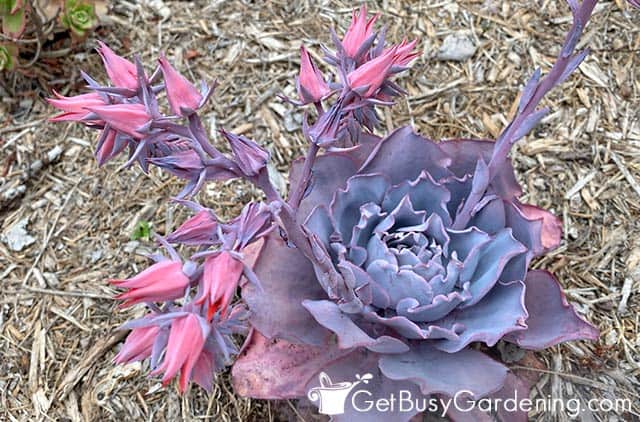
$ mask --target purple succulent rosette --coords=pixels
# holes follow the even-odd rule
[[[561,238],[561,223],[549,212],[517,201],[521,193],[510,164],[504,165],[479,202],[469,222],[462,227],[455,226],[462,205],[472,192],[477,163],[489,160],[495,143],[482,140],[454,140],[435,143],[405,127],[365,148],[372,150],[363,160],[363,151],[331,153],[319,157],[312,171],[323,189],[315,189],[301,202],[300,212],[314,252],[313,262],[273,234],[266,242],[254,268],[262,283],[262,291],[249,284],[241,292],[252,313],[251,324],[264,337],[292,342],[299,352],[291,354],[285,346],[277,357],[287,363],[277,375],[267,363],[275,358],[260,347],[247,347],[233,369],[237,387],[243,394],[272,398],[297,398],[318,371],[330,372],[335,365],[357,368],[363,358],[370,363],[366,370],[401,388],[419,388],[422,395],[441,394],[452,396],[458,391],[470,390],[477,399],[502,389],[509,369],[469,346],[478,341],[491,347],[502,339],[534,351],[568,340],[597,339],[599,331],[580,318],[566,301],[557,280],[547,271],[527,271],[531,259],[558,246]],[[315,360],[318,366],[302,375],[290,366],[313,366],[301,354]],[[326,352],[316,356],[318,348]]]

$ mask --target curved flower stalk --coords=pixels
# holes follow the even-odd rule
[[[557,280],[549,272],[528,269],[531,260],[559,246],[562,230],[560,221],[547,211],[519,200],[522,193],[508,156],[511,145],[529,132],[546,112],[537,108],[542,98],[570,75],[587,53],[573,53],[596,0],[569,1],[575,20],[556,63],[544,79],[538,70],[524,89],[516,116],[496,141],[463,139],[434,142],[405,127],[380,137],[373,133],[378,124],[376,106],[390,106],[403,89],[390,80],[417,57],[415,40],[386,46],[384,29],[375,33],[376,16],[368,17],[363,5],[341,40],[333,31],[335,51],[323,50],[333,73],[325,75],[302,46],[300,73],[296,83],[300,101],[288,100],[299,106],[314,104],[316,120],[302,129],[310,144],[307,156],[291,165],[289,198],[281,198],[268,179],[268,151],[246,137],[220,130],[232,153],[223,155],[208,139],[199,116],[213,89],[201,84],[200,90],[172,66],[163,54],[153,72],[148,73],[138,59],[131,63],[101,43],[98,49],[112,85],[101,85],[85,74],[90,92],[73,97],[56,96],[48,101],[62,112],[53,121],[75,121],[100,131],[96,154],[100,165],[129,149],[128,166],[137,162],[144,172],[152,164],[186,181],[185,187],[175,200],[195,213],[172,233],[156,239],[169,256],[152,255],[156,263],[130,279],[113,281],[126,305],[146,304],[149,314],[122,327],[132,330],[115,361],[122,363],[150,358],[152,374],[162,374],[164,384],[179,374],[179,390],[184,391],[191,380],[210,390],[214,373],[232,362],[238,351],[230,336],[250,330],[241,356],[234,362],[233,375],[236,390],[242,395],[273,399],[305,397],[317,378],[340,379],[346,374],[365,374],[372,395],[404,389],[419,397],[469,391],[473,397],[504,396],[527,388],[505,365],[484,354],[477,345],[493,346],[501,340],[535,351],[566,341],[598,338],[598,330],[582,319],[568,303]],[[248,203],[237,218],[222,222],[211,209],[188,199],[208,181],[243,178],[263,190],[267,201]],[[390,415],[346,411],[343,420],[386,420]],[[507,414],[507,420],[524,420],[524,414]],[[395,414],[396,420],[408,420],[414,413]],[[166,92],[167,104],[160,104],[158,93]],[[243,301],[234,301],[239,286]],[[185,258],[173,248],[182,245]]]

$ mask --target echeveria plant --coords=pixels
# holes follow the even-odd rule
[[[145,304],[148,314],[121,327],[132,330],[116,359],[121,364],[150,358],[152,374],[162,374],[165,384],[180,372],[179,388],[184,392],[191,380],[209,390],[216,372],[233,363],[234,384],[239,394],[266,399],[303,398],[322,373],[325,379],[364,373],[372,395],[403,389],[421,397],[466,391],[474,398],[505,394],[522,385],[506,366],[485,354],[478,345],[494,346],[500,339],[536,351],[565,341],[598,338],[598,330],[578,316],[565,298],[558,282],[550,272],[528,269],[531,260],[560,245],[562,225],[550,212],[518,200],[522,193],[509,158],[509,149],[546,115],[547,108],[537,108],[542,98],[576,69],[588,52],[573,52],[597,1],[570,2],[574,22],[556,61],[547,76],[537,70],[523,89],[517,113],[496,141],[461,139],[432,142],[404,126],[380,137],[377,107],[387,107],[405,91],[391,80],[418,56],[415,40],[387,46],[384,31],[375,32],[376,16],[368,18],[363,6],[342,38],[332,31],[334,50],[324,48],[325,60],[334,70],[330,76],[320,71],[305,48],[301,47],[300,72],[296,82],[299,99],[282,98],[300,108],[312,104],[316,116],[302,128],[309,145],[307,156],[292,163],[289,198],[283,199],[268,179],[269,152],[248,138],[221,130],[232,151],[228,156],[210,142],[199,115],[216,85],[194,85],[177,71],[162,54],[154,71],[146,71],[139,59],[128,61],[101,43],[98,49],[111,84],[103,85],[83,73],[91,93],[48,100],[62,112],[53,121],[76,121],[101,131],[95,153],[100,165],[128,150],[128,165],[138,164],[146,173],[150,164],[164,169],[187,182],[174,201],[195,213],[175,231],[155,238],[167,253],[150,256],[156,263],[131,279],[111,281],[121,292],[122,307]],[[190,199],[208,181],[244,178],[264,191],[266,201],[248,203],[237,218],[222,222],[211,209]],[[345,420],[386,418],[390,415],[347,411]],[[231,335],[249,333],[240,355]],[[182,244],[191,255],[181,256],[173,246]],[[415,412],[396,414],[396,419],[409,419]],[[168,104],[160,104],[158,94],[164,90]],[[240,285],[242,298],[234,296]]]

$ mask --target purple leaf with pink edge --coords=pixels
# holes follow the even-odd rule
[[[375,400],[381,398],[388,398],[393,394],[397,398],[400,391],[407,391],[412,399],[419,400],[427,399],[421,392],[418,386],[410,381],[395,381],[385,377],[378,367],[379,355],[363,349],[359,349],[319,369],[317,375],[311,378],[306,387],[307,399],[314,398],[322,399],[320,389],[322,388],[318,374],[323,371],[327,378],[336,384],[344,382],[357,382],[359,375],[361,380],[367,380],[356,385],[351,384],[352,390],[346,398],[343,415],[333,415],[332,422],[376,422],[397,421],[401,422],[408,421],[418,412],[414,409],[402,412],[397,402],[393,409],[383,412],[377,411],[375,407],[365,412],[354,408],[354,404],[360,409],[366,408],[365,400]],[[319,406],[318,400],[314,400],[313,405]],[[366,377],[367,373],[373,377]],[[314,391],[320,393],[314,395]]]
[[[529,398],[530,386],[527,382],[510,371],[507,375],[503,388],[499,391],[491,395],[492,398],[499,399],[501,404],[497,411],[499,420],[506,422],[527,422],[528,418],[528,415],[526,411],[520,409],[519,405],[517,409],[513,409],[510,405],[505,404],[505,400],[512,399],[518,404],[521,400],[525,400]]]
[[[599,330],[577,315],[573,307],[568,303],[559,283],[550,272],[539,270],[532,270],[527,275],[525,282],[526,287],[525,304],[530,316],[526,322],[528,329],[511,333],[505,336],[505,340],[518,344],[522,348],[534,350],[540,350],[566,341],[584,339],[597,340],[599,336]]]
[[[318,324],[312,316],[302,305],[303,300],[310,299],[326,299],[326,294],[316,279],[312,265],[297,249],[288,247],[278,234],[271,234],[267,238],[253,269],[258,278],[261,282],[262,290],[251,283],[244,285],[242,289],[242,296],[251,311],[251,324],[269,338],[277,337],[286,339],[292,342],[321,345],[330,332]]]
[[[383,374],[390,379],[399,381],[404,380],[413,382],[419,385],[423,394],[442,394],[453,397],[462,390],[468,391],[475,398],[481,398],[499,390],[503,387],[508,369],[504,366],[481,352],[467,348],[455,353],[449,353],[438,350],[425,342],[422,342],[413,346],[410,352],[402,354],[384,355],[380,358],[379,366]]]
[[[242,396],[247,397],[270,399],[287,399],[300,397],[306,395],[306,385],[316,373],[326,367],[335,360],[349,353],[341,350],[335,345],[327,344],[320,346],[293,344],[281,339],[269,339],[254,329],[249,335],[241,352],[232,369],[232,382],[236,393]]]
[[[558,247],[562,239],[562,235],[563,231],[562,227],[562,223],[559,218],[547,211],[536,206],[528,204],[519,204],[518,206],[525,217],[532,220],[542,220],[541,243],[543,248],[547,251],[552,250]]]
[[[507,333],[525,329],[524,322],[528,315],[524,305],[525,288],[523,283],[518,281],[508,284],[498,283],[479,303],[471,307],[454,311],[442,320],[433,324],[445,329],[453,329],[456,324],[461,324],[465,327],[456,339],[445,339],[438,341],[435,345],[438,349],[451,353],[457,352],[472,342],[480,341],[490,346],[494,345]]]

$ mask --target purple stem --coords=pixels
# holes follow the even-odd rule
[[[598,0],[584,0],[578,9],[574,9],[575,3],[569,0],[574,16],[573,24],[565,40],[562,50],[550,72],[536,87],[533,95],[526,105],[501,135],[498,139],[489,165],[490,178],[493,178],[506,159],[511,146],[515,141],[514,136],[526,119],[535,112],[538,105],[545,95],[553,89],[561,79],[565,71],[571,62],[573,52]]]
[[[567,0],[573,13],[573,24],[565,40],[558,58],[547,76],[533,87],[525,87],[524,97],[528,89],[533,89],[527,102],[520,105],[518,114],[502,133],[496,142],[491,159],[488,165],[489,176],[485,183],[474,188],[468,197],[462,209],[456,217],[453,227],[458,229],[466,226],[471,219],[474,208],[482,198],[491,182],[505,162],[512,145],[526,133],[521,130],[523,126],[529,124],[533,115],[538,112],[536,108],[547,93],[564,80],[567,70],[572,66],[577,66],[573,52],[598,0],[584,0],[579,6],[576,0]]]
[[[203,148],[205,152],[213,158],[216,158],[222,155],[209,141],[203,126],[200,118],[198,114],[194,113],[188,116],[189,124],[189,128],[193,136]]]
[[[312,173],[312,169],[320,147],[316,143],[311,142],[305,158],[302,175],[298,184],[297,184],[289,197],[288,204],[296,211],[303,198],[305,192],[310,181]]]
[[[318,153],[320,149],[320,147],[309,139],[310,146],[307,152],[305,159],[301,177],[299,182],[293,189],[289,197],[288,204],[295,212],[299,206],[303,198],[311,179],[312,171]],[[324,110],[320,102],[316,102],[315,104],[318,114],[318,118],[324,114]]]
[[[283,200],[279,193],[275,189],[269,179],[268,172],[265,168],[257,177],[252,179],[252,182],[264,192],[269,202],[278,202],[282,205],[279,216],[280,220],[290,242],[294,244],[302,253],[310,259],[314,259],[309,242],[302,229],[301,225],[297,222],[295,210]]]

